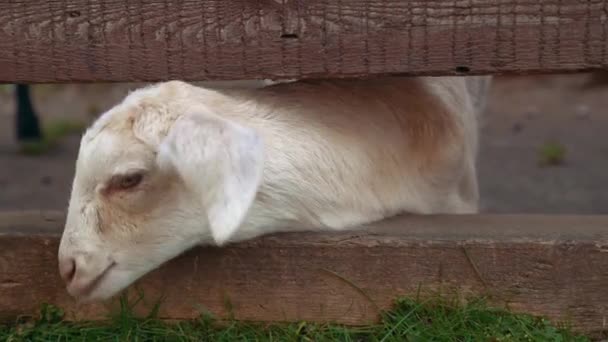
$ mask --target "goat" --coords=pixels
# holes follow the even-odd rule
[[[214,89],[194,86],[180,81],[169,81],[138,89],[97,119],[87,130],[81,140],[70,197],[66,222],[58,254],[60,274],[65,281],[68,293],[84,302],[110,298],[148,272],[196,245],[223,245],[275,232],[305,230],[341,230],[383,219],[398,214],[475,213],[478,209],[478,189],[475,166],[478,146],[478,115],[483,108],[489,77],[379,77],[362,80],[305,80],[251,89]]]

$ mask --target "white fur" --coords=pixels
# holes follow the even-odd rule
[[[453,213],[474,213],[477,209],[478,195],[476,169],[478,112],[483,108],[489,78],[408,78],[393,77],[362,80],[304,81],[274,85],[259,89],[215,90],[195,87],[179,81],[166,82],[138,90],[128,95],[124,101],[101,116],[82,137],[65,229],[59,253],[63,274],[75,259],[76,269],[67,291],[83,300],[103,299],[112,296],[146,273],[195,245],[204,244],[222,245],[277,231],[312,229],[345,229],[404,212],[416,214]],[[112,176],[137,171],[145,172],[143,182],[133,190],[104,193]]]

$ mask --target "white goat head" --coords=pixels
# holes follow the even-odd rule
[[[82,138],[64,232],[59,249],[60,272],[67,284],[68,293],[82,301],[104,299],[112,296],[149,271],[195,245],[203,243],[225,244],[241,222],[254,199],[261,178],[264,152],[262,141],[254,130],[226,121],[200,103],[191,100],[193,91],[213,93],[181,82],[174,81],[134,91],[121,103],[101,116]]]

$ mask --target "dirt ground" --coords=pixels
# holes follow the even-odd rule
[[[483,117],[479,172],[482,211],[498,213],[608,213],[608,87],[585,87],[589,74],[499,78],[495,80],[487,110]],[[44,155],[32,156],[20,153],[14,138],[14,105],[12,89],[6,86],[0,89],[0,210],[31,209],[66,209],[78,145],[78,136],[68,136],[54,149]],[[111,106],[137,85],[129,84],[113,85],[40,85],[34,87],[34,103],[44,125],[59,120],[88,123],[99,113]],[[561,146],[565,149],[557,154],[557,159],[564,162],[556,166],[542,166],[540,160],[553,152],[542,152],[549,144]]]

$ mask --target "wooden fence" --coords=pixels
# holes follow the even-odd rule
[[[386,74],[421,75],[457,75],[574,72],[608,67],[608,0],[261,0],[257,1],[239,0],[13,0],[0,2],[0,82],[54,83],[67,82],[131,82],[179,79],[188,81],[372,76]],[[287,234],[270,236],[221,249],[196,249],[162,267],[138,282],[150,295],[165,295],[162,317],[179,318],[192,317],[204,310],[248,320],[311,320],[361,324],[377,318],[378,310],[387,309],[395,296],[440,291],[489,295],[496,304],[571,322],[579,330],[600,335],[608,329],[608,216],[501,216],[475,215],[398,218],[375,224],[366,232]],[[98,305],[78,307],[69,299],[57,273],[56,254],[63,218],[61,214],[35,213],[5,213],[0,215],[0,318],[33,313],[43,301],[67,307],[72,318],[100,318],[106,308]]]
[[[105,0],[14,0],[0,2],[0,82],[75,82],[185,80],[225,80],[271,78],[347,77],[381,74],[432,75],[550,72],[566,72],[605,68],[608,64],[607,1],[603,0],[317,0],[155,0],[133,1]]]
[[[396,218],[344,233],[300,233],[278,234],[224,248],[198,248],[174,260],[141,279],[135,286],[144,292],[150,308],[159,298],[163,298],[160,315],[166,318],[193,318],[208,310],[222,317],[262,321],[284,321],[301,320],[355,324],[368,323],[378,318],[379,310],[389,309],[396,296],[435,295],[442,293],[452,296],[485,295],[495,304],[515,310],[545,315],[558,321],[567,321],[579,330],[596,335],[605,331],[608,312],[608,216],[467,215]],[[27,212],[0,214],[0,318],[14,318],[19,315],[35,314],[42,302],[53,303],[67,309],[70,319],[104,319],[108,308],[102,304],[78,306],[68,295],[57,273],[56,254],[64,218],[62,213]]]

